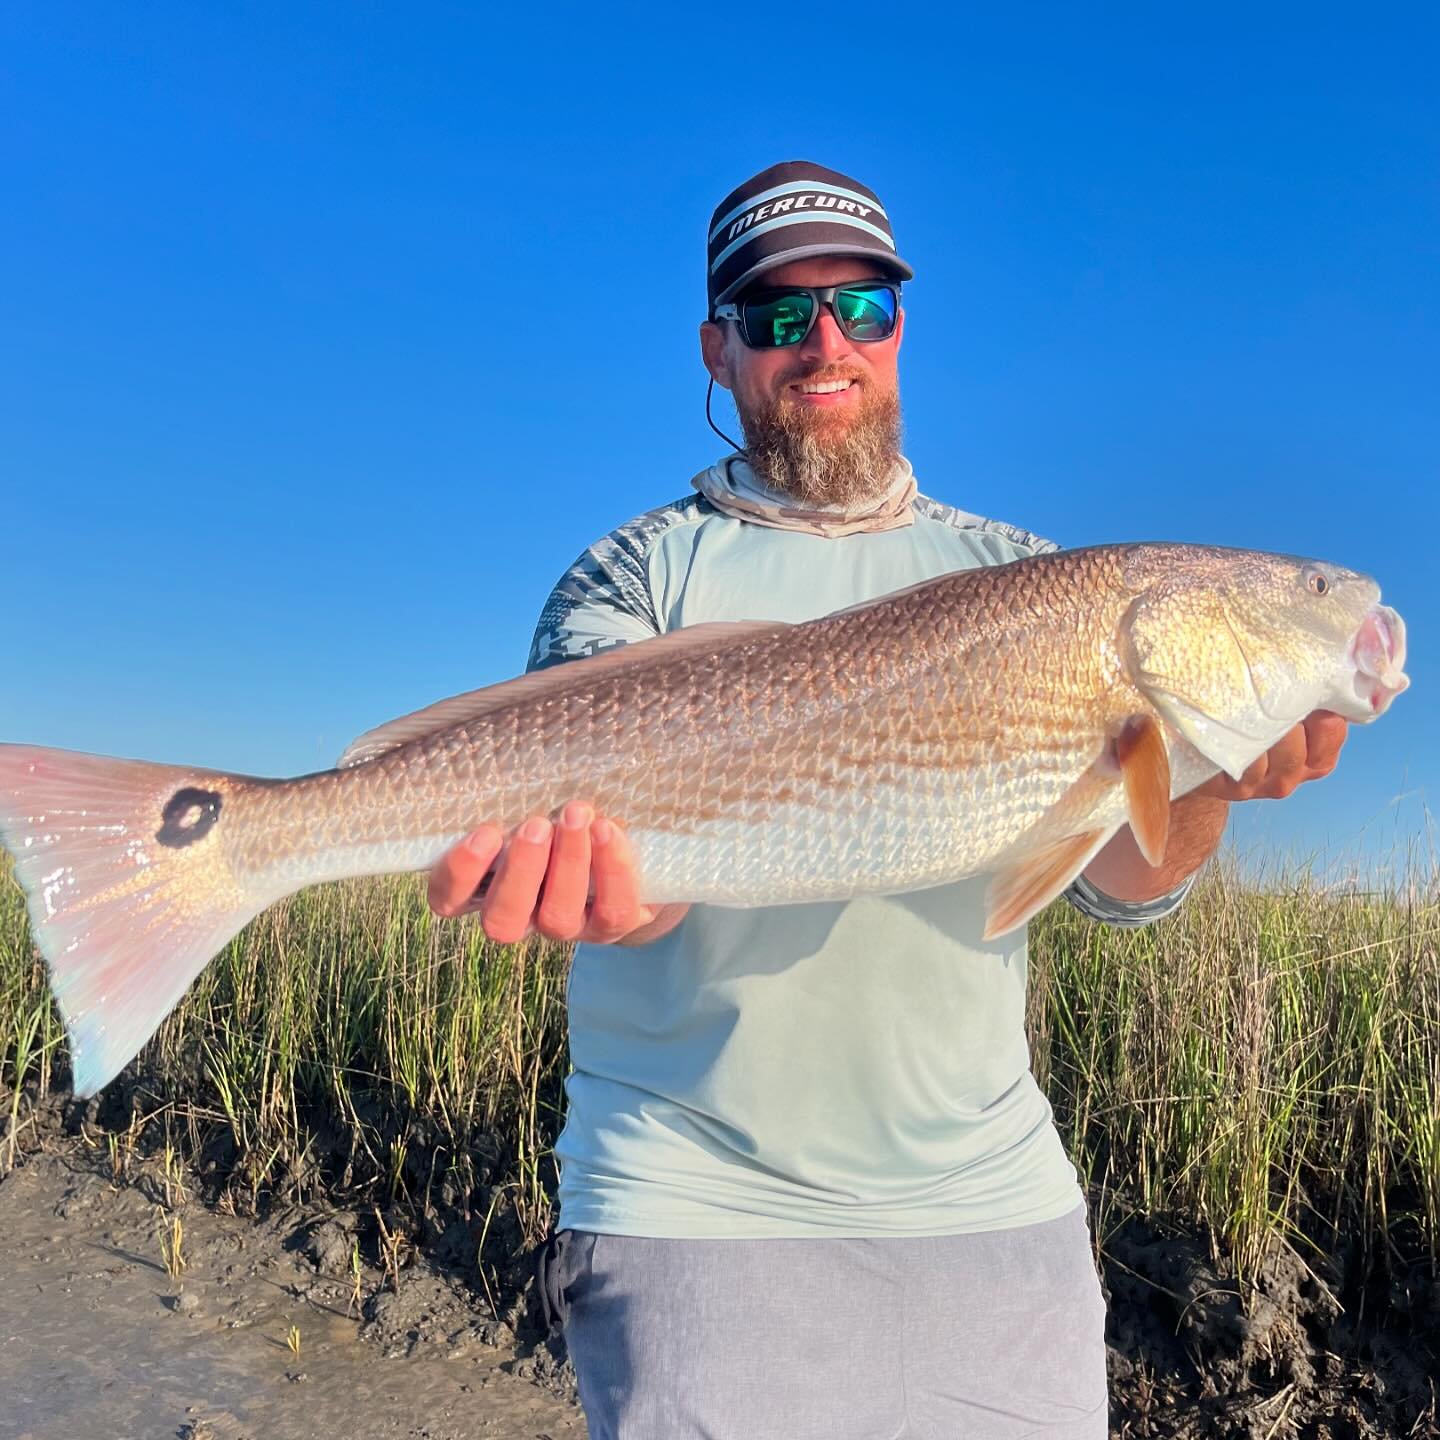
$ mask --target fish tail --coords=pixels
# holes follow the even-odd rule
[[[249,781],[221,773],[23,746],[0,745],[0,840],[14,857],[16,876],[26,893],[33,936],[49,967],[52,990],[67,1028],[75,1093],[83,1097],[97,1093],[142,1048],[208,961],[253,917],[277,898],[235,873],[227,857],[226,835],[232,800]]]

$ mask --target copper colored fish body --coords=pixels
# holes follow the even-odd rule
[[[989,873],[987,936],[1014,929],[1064,888],[1123,823],[1154,863],[1164,854],[1170,802],[1221,770],[1237,776],[1305,714],[1324,707],[1365,722],[1406,687],[1404,625],[1366,576],[1294,557],[1179,545],[1126,545],[1062,552],[947,576],[809,624],[708,624],[446,701],[360,738],[335,770],[282,782],[12,746],[0,747],[0,835],[13,853],[71,1037],[78,1092],[93,1093],[139,1048],[205,963],[249,918],[283,896],[322,880],[427,868],[457,839],[487,819],[508,828],[579,798],[624,821],[636,852],[644,899],[750,906],[899,892]]]

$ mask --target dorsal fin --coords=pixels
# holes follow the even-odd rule
[[[457,695],[397,718],[362,734],[341,755],[336,768],[351,768],[419,738],[467,722],[498,709],[549,693],[605,678],[615,673],[695,652],[714,653],[756,637],[788,628],[785,622],[763,621],[720,622],[685,627],[653,638],[622,645],[593,656],[570,661],[500,683]]]
[[[954,579],[956,575],[970,572],[958,571],[948,571],[891,591],[883,592],[867,599],[830,612],[819,618],[828,620],[870,609],[884,603],[893,601],[933,586],[940,580]]]

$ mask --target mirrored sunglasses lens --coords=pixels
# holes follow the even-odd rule
[[[840,291],[836,297],[836,312],[847,335],[852,339],[863,341],[886,339],[893,331],[896,319],[896,297],[892,290],[881,288],[855,288]]]
[[[764,348],[782,347],[799,343],[807,332],[814,305],[813,298],[802,293],[744,303],[743,307],[746,337],[751,345]]]

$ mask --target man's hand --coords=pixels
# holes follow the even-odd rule
[[[1195,790],[1195,794],[1225,801],[1287,798],[1303,783],[1328,776],[1334,768],[1348,733],[1348,721],[1330,711],[1314,711],[1252,764],[1237,782],[1222,772]]]
[[[1151,867],[1140,852],[1128,826],[1123,826],[1083,871],[1093,885],[1116,900],[1144,902],[1170,892],[1211,857],[1221,841],[1231,801],[1287,798],[1300,784],[1328,775],[1335,765],[1349,728],[1346,720],[1330,711],[1314,711],[1250,766],[1237,782],[1223,772],[1171,803],[1169,843],[1160,867]]]
[[[558,825],[543,816],[530,817],[515,833],[497,867],[505,837],[498,825],[483,825],[447,852],[431,871],[428,890],[429,907],[438,915],[450,917],[479,912],[486,935],[500,943],[514,943],[533,931],[556,941],[643,943],[669,931],[683,916],[688,906],[649,907],[639,903],[637,878],[628,839],[618,823],[595,815],[590,805],[573,801],[564,808]],[[481,887],[494,866],[494,875],[488,887]]]

